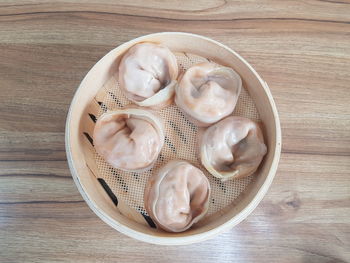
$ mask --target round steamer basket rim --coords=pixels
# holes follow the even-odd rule
[[[239,223],[243,220],[253,211],[263,198],[267,192],[272,182],[275,175],[280,157],[281,149],[281,129],[277,109],[271,93],[267,84],[259,75],[249,63],[237,53],[230,48],[216,41],[206,37],[194,34],[181,32],[162,32],[142,36],[129,41],[111,50],[105,55],[91,68],[82,81],[75,93],[68,112],[66,121],[65,138],[66,155],[71,173],[75,183],[81,195],[91,209],[106,223],[122,233],[138,240],[150,243],[162,245],[183,245],[198,242],[209,239],[218,234],[231,228]],[[159,36],[188,36],[198,38],[215,44],[233,54],[251,71],[260,83],[263,88],[271,107],[274,119],[275,127],[275,148],[272,153],[273,159],[266,177],[264,181],[255,195],[249,203],[236,215],[220,225],[212,229],[207,230],[203,232],[180,237],[175,235],[173,237],[169,236],[155,236],[137,231],[113,219],[98,206],[95,201],[88,196],[79,178],[76,165],[74,162],[71,146],[71,124],[73,107],[76,103],[90,72],[104,62],[104,59],[117,50],[121,50],[126,47],[144,41],[151,37],[156,37]]]

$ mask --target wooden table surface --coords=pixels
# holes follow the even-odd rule
[[[346,0],[262,1],[168,1],[126,1],[55,1],[1,1],[0,2],[0,262],[232,262],[350,262],[350,2]],[[246,58],[269,84],[280,114],[283,138],[283,150],[277,174],[269,192],[258,207],[246,220],[230,231],[202,243],[178,247],[162,247],[139,242],[119,233],[101,221],[88,207],[76,189],[67,166],[64,144],[65,119],[72,96],[87,71],[108,51],[126,41],[145,34],[161,31],[185,31],[208,36],[229,46]]]

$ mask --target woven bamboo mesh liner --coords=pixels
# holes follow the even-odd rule
[[[103,178],[117,197],[125,202],[132,208],[146,215],[148,215],[144,208],[143,195],[146,183],[151,174],[157,172],[159,168],[171,160],[178,159],[186,160],[200,168],[209,179],[212,191],[210,203],[208,212],[206,216],[214,214],[233,202],[244,190],[251,181],[254,175],[245,178],[223,182],[209,174],[201,164],[197,158],[197,136],[198,128],[189,121],[175,104],[158,111],[158,114],[163,118],[165,129],[165,142],[162,150],[154,166],[151,170],[142,173],[128,172],[113,168],[108,164],[95,152],[95,158],[99,173],[99,177]],[[108,80],[99,93],[99,101],[102,97],[102,106],[97,117],[107,110],[111,110],[123,107],[131,103],[120,90],[118,80],[118,75],[116,74]],[[249,118],[256,121],[260,120],[257,110],[253,101],[244,87],[243,87],[233,115],[242,116]],[[180,74],[194,64],[207,61],[207,59],[188,53],[175,53],[179,66]]]

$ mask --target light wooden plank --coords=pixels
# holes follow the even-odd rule
[[[350,166],[350,157],[317,156],[296,154],[284,154],[275,180],[268,194],[257,209],[242,223],[230,231],[203,243],[180,247],[160,247],[133,240],[117,232],[105,224],[89,210],[86,204],[80,199],[76,189],[70,189],[67,184],[65,191],[34,191],[30,194],[21,196],[22,202],[12,203],[14,196],[1,196],[0,213],[0,242],[6,246],[4,256],[10,261],[14,261],[14,255],[20,261],[33,262],[43,260],[70,262],[73,258],[75,262],[113,260],[125,262],[131,259],[136,262],[164,261],[174,259],[189,262],[231,261],[232,259],[267,262],[293,261],[322,262],[345,262],[350,259],[348,248],[350,244],[350,208],[349,204],[350,196],[348,173]],[[36,187],[37,183],[46,184],[49,189],[58,183],[54,181],[47,181],[43,164],[64,178],[65,167],[57,162],[47,162],[25,168],[28,163],[19,161],[17,167],[9,168],[9,163],[0,163],[5,170],[0,176],[0,186],[7,174],[12,174],[14,178],[13,182],[23,182],[24,193]],[[23,181],[26,176],[38,172],[37,178]],[[59,187],[64,187],[61,181]]]
[[[348,1],[309,0],[303,1],[207,1],[147,1],[147,5],[141,0],[116,2],[84,0],[74,1],[4,1],[0,3],[0,254],[1,262],[217,262],[350,262],[350,184],[349,180],[350,160],[350,44],[350,5]],[[270,191],[252,215],[232,230],[213,239],[197,244],[179,247],[160,247],[135,241],[117,232],[102,222],[85,204],[74,185],[65,161],[64,136],[65,120],[69,105],[76,88],[89,69],[108,51],[124,42],[141,35],[161,31],[186,31],[211,37],[233,48],[246,58],[269,84],[280,114],[283,138],[283,153],[278,172]]]

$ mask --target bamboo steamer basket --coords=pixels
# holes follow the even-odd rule
[[[235,226],[249,215],[263,198],[272,182],[277,169],[281,150],[281,132],[279,118],[275,104],[267,84],[247,62],[236,52],[220,43],[205,37],[193,34],[177,32],[161,32],[140,37],[123,44],[112,50],[93,66],[81,83],[74,96],[67,116],[65,137],[67,158],[74,182],[88,205],[102,220],[118,231],[133,238],[146,242],[163,245],[180,245],[198,242],[212,237]],[[142,188],[151,172],[157,171],[157,166],[146,174],[122,174],[107,165],[96,153],[93,146],[92,133],[96,119],[107,108],[123,106],[121,101],[127,101],[118,93],[117,78],[118,66],[123,54],[132,46],[141,42],[151,42],[160,43],[170,48],[177,56],[178,60],[185,59],[181,65],[183,69],[189,66],[188,63],[197,62],[202,59],[211,61],[234,68],[242,78],[244,90],[243,102],[240,106],[240,98],[236,108],[242,108],[241,112],[234,113],[260,120],[263,124],[265,142],[268,148],[268,152],[255,175],[242,180],[228,183],[221,183],[205,171],[211,183],[213,195],[210,213],[190,229],[181,233],[168,233],[156,228],[154,224],[143,208],[142,202],[143,192]],[[195,132],[191,135],[196,137],[196,131],[180,112],[175,112],[179,117],[176,121],[171,120],[176,106],[171,106],[162,116],[177,133],[171,138],[171,130],[166,142],[167,147],[158,165],[159,166],[171,159],[184,159],[183,156],[189,156],[191,162],[199,166],[193,153],[178,153],[169,146],[181,144],[181,140],[176,141],[182,131],[186,132],[185,125]],[[193,140],[177,147],[179,152],[187,147],[193,148]],[[109,97],[113,99],[114,104],[108,107]],[[178,123],[180,118],[184,123]]]

